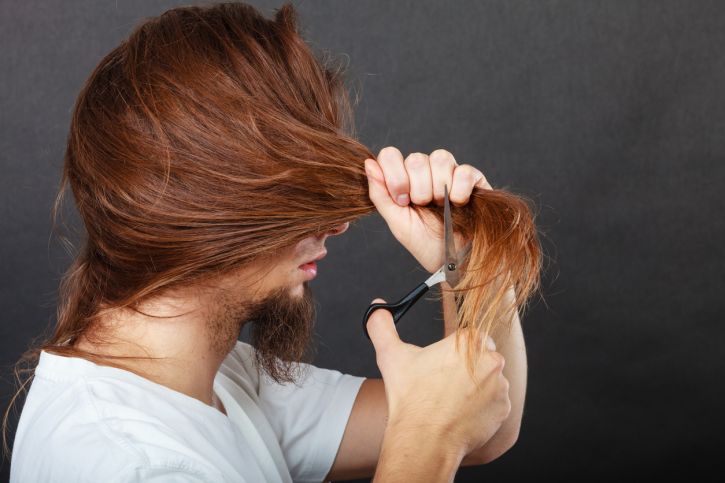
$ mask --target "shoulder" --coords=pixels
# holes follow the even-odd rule
[[[36,377],[26,400],[19,423],[12,452],[11,471],[11,481],[90,481],[95,478],[112,477],[126,471],[127,467],[149,463],[141,454],[107,428],[96,407],[89,396],[87,387],[83,380],[78,380],[63,387]]]
[[[128,381],[105,378],[79,379],[62,384],[36,377],[27,398],[16,435],[12,454],[11,471],[12,481],[144,481],[135,478],[167,472],[185,471],[204,480],[210,469],[205,466],[184,448],[182,436],[170,426],[170,421],[156,416],[156,411],[144,411],[142,404],[151,406],[164,402]],[[126,403],[135,397],[135,405]]]

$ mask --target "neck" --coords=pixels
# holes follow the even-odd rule
[[[103,356],[109,355],[141,358],[124,360],[124,365],[134,372],[152,381],[216,407],[225,412],[214,396],[213,389],[214,378],[226,354],[234,347],[239,330],[221,330],[216,333],[210,331],[209,316],[198,299],[177,300],[162,299],[154,303],[153,310],[141,309],[143,313],[153,313],[153,318],[126,309],[103,321],[97,326],[102,328],[101,338],[111,343],[98,344],[93,334],[88,337],[82,336],[73,345],[78,348]]]

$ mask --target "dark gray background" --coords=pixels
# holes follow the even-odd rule
[[[350,57],[350,73],[362,90],[356,117],[361,138],[374,151],[392,144],[406,154],[446,147],[461,162],[481,168],[495,187],[505,187],[534,199],[545,252],[544,302],[535,300],[523,321],[529,357],[529,384],[522,431],[516,447],[490,465],[459,470],[459,481],[555,479],[611,479],[628,475],[681,474],[692,476],[721,465],[723,388],[723,271],[725,116],[725,4],[715,1],[510,1],[446,2],[297,1],[305,36],[314,47]],[[1,283],[3,403],[12,390],[9,366],[54,316],[57,282],[69,259],[50,230],[50,207],[58,184],[71,108],[80,87],[98,61],[145,16],[157,15],[180,1],[2,1],[0,25],[0,143]],[[345,236],[329,240],[329,252],[313,285],[319,301],[317,364],[359,375],[378,376],[373,349],[360,330],[360,317],[372,297],[396,298],[423,279],[424,272],[392,237],[377,214],[358,222]],[[442,330],[438,306],[430,300],[416,306],[399,328],[403,339],[422,344],[436,340]],[[282,2],[253,2],[269,16]]]

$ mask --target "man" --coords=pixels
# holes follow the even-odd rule
[[[349,223],[330,221],[361,214],[366,207],[343,172],[365,169],[367,195],[400,242],[431,273],[441,265],[442,242],[416,207],[441,203],[445,184],[455,205],[465,207],[475,189],[491,189],[483,173],[441,149],[404,156],[392,146],[357,167],[348,166],[363,149],[323,123],[338,123],[331,79],[304,71],[314,65],[294,36],[292,7],[286,4],[271,23],[244,4],[176,9],[139,27],[131,38],[100,63],[79,98],[71,127],[63,179],[71,184],[89,239],[63,282],[57,332],[42,349],[17,431],[11,466],[11,481],[322,481],[374,476],[376,481],[450,481],[459,465],[485,464],[507,451],[517,440],[526,386],[525,348],[517,315],[507,339],[485,341],[488,349],[475,361],[479,371],[473,380],[465,368],[465,350],[455,348],[455,307],[449,293],[443,298],[446,338],[424,349],[399,341],[390,313],[378,309],[367,323],[383,379],[362,378],[300,362],[308,346],[314,316],[309,281],[317,275],[316,261],[324,256],[326,238],[344,233]],[[253,345],[236,341],[244,323],[253,324]],[[228,94],[223,88],[238,81]]]

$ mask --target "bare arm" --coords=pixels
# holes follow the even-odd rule
[[[509,395],[511,403],[511,411],[509,417],[502,425],[496,434],[483,446],[467,456],[477,459],[481,463],[487,463],[499,457],[514,445],[518,438],[523,413],[527,382],[527,359],[524,338],[517,309],[514,313],[510,331],[499,340],[494,339],[496,346],[496,351],[503,355],[506,362],[503,370],[503,374],[509,382]],[[444,337],[456,330],[455,306],[452,293],[444,293],[442,300],[444,319]],[[513,302],[514,293],[512,286],[506,293],[506,303]],[[442,286],[450,287],[443,282]]]

